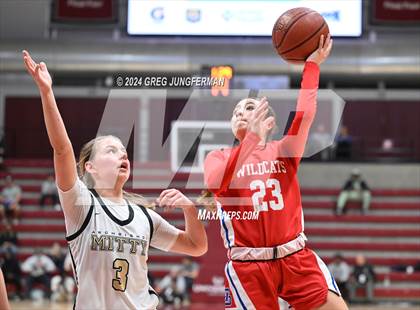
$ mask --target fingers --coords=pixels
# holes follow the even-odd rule
[[[324,35],[321,35],[320,37],[318,49],[321,50],[322,50],[322,49],[324,46]]]
[[[174,189],[169,189],[162,192],[158,200],[157,200],[160,207],[163,207],[167,209],[182,208],[182,209],[187,206],[192,205],[194,205],[183,193],[178,190]]]
[[[33,67],[31,62],[30,61],[27,57],[24,57],[24,63],[27,70],[29,74],[33,75],[35,72],[35,71]]]
[[[333,39],[330,39],[329,41],[326,49],[327,55],[329,54],[332,48],[333,44]]]
[[[39,74],[40,66],[38,63],[35,68],[35,70],[34,74],[37,75]]]
[[[269,130],[273,128],[275,123],[275,118],[273,116],[269,116],[271,117],[266,118],[263,122],[264,127],[268,129]]]
[[[167,207],[172,206],[174,205],[174,201],[178,199],[183,197],[183,194],[177,190],[175,189],[167,189],[162,192],[160,196],[157,200],[157,203],[162,207]]]
[[[24,50],[22,52],[25,65],[30,74],[38,74],[39,69],[41,69],[41,71],[48,72],[46,64],[43,62],[42,62],[39,64],[36,63],[31,57],[28,51]]]
[[[26,68],[28,72],[32,75],[35,73],[35,69],[36,65],[35,67],[32,62],[28,57],[24,57],[24,63]]]
[[[31,67],[35,68],[36,64],[31,57],[29,53],[30,52],[28,52],[25,50],[22,51],[24,58],[25,59],[29,60],[28,61],[28,65],[29,63]]]
[[[161,192],[161,193],[157,199],[157,203],[159,203],[166,197],[171,197],[175,195],[178,191],[175,189],[167,189]]]
[[[178,207],[181,207],[183,203],[183,197],[179,195],[177,195],[172,198],[167,200],[165,204],[166,205],[161,205],[164,207],[168,210],[172,210]]]
[[[256,121],[259,120],[263,120],[268,112],[268,102],[266,97],[263,97],[256,109],[254,114],[254,118]]]
[[[268,102],[263,104],[265,105],[264,106],[262,111],[257,115],[256,116],[255,120],[258,124],[259,123],[265,120],[268,113]]]

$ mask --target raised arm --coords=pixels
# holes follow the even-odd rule
[[[292,157],[300,160],[303,155],[309,132],[311,126],[315,117],[316,111],[316,100],[319,81],[319,67],[327,58],[332,48],[332,40],[329,35],[324,41],[324,35],[321,35],[318,49],[311,54],[306,61],[302,76],[301,88],[299,94],[296,110],[296,114],[286,136],[279,142],[279,152],[281,157]]]
[[[23,51],[23,58],[25,66],[28,72],[32,77],[37,85],[40,93],[42,104],[44,119],[50,143],[54,151],[54,164],[56,181],[58,186],[62,191],[66,191],[72,188],[76,181],[77,177],[76,161],[74,155],[73,149],[55,100],[54,94],[52,88],[52,80],[45,63],[36,63],[27,51]]]

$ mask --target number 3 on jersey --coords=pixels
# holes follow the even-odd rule
[[[284,208],[284,204],[283,197],[281,193],[281,189],[279,181],[276,179],[269,179],[265,181],[259,180],[255,180],[250,183],[250,188],[252,191],[256,191],[252,196],[252,200],[255,211],[268,211],[268,205],[273,210],[281,210]],[[267,201],[263,199],[266,195],[267,189],[271,189],[271,195],[274,199]]]
[[[115,290],[124,292],[126,290],[128,277],[129,265],[128,261],[124,259],[115,259],[113,262],[113,269],[116,270],[115,276],[113,280],[112,281],[112,286]]]

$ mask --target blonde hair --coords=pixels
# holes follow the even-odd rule
[[[199,206],[203,207],[207,210],[211,212],[215,212],[217,209],[216,202],[213,193],[212,193],[208,190],[202,190],[202,191],[199,197],[197,198],[196,203]]]
[[[91,174],[87,172],[85,166],[86,162],[93,158],[96,154],[97,150],[95,145],[106,138],[113,138],[119,140],[121,140],[117,137],[112,135],[108,135],[104,136],[99,136],[95,138],[84,144],[80,152],[79,159],[77,164],[78,172],[80,178],[85,185],[89,188],[94,188],[95,182]],[[128,192],[123,189],[123,198],[126,199],[132,203],[150,208],[154,208],[154,204],[149,203],[146,198],[141,195],[133,193]]]

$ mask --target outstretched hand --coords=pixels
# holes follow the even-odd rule
[[[306,61],[309,61],[317,63],[319,65],[325,61],[328,57],[332,48],[333,42],[331,38],[330,34],[328,34],[325,40],[324,35],[321,35],[318,48],[308,57]]]
[[[49,73],[46,65],[44,62],[36,63],[31,57],[28,51],[22,50],[23,58],[25,66],[29,74],[31,75],[38,87],[41,92],[46,92],[50,90],[52,86],[52,79]]]

